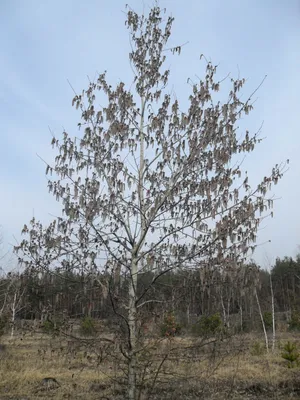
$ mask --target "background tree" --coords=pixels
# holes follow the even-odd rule
[[[11,333],[11,337],[14,337],[16,319],[21,310],[25,307],[24,302],[24,298],[26,294],[26,288],[23,283],[23,277],[17,273],[15,274],[9,273],[8,276],[9,283],[8,284],[8,295],[7,302],[10,314]]]
[[[281,309],[285,311],[290,311],[294,309],[300,308],[299,298],[300,288],[300,267],[299,256],[294,259],[291,257],[286,257],[282,259],[277,258],[274,266],[272,270],[273,283],[275,296],[277,297],[278,301],[277,306]]]
[[[58,150],[54,166],[47,165],[47,173],[54,173],[57,179],[48,182],[49,191],[62,203],[63,214],[46,227],[34,219],[22,230],[26,237],[17,249],[28,270],[76,271],[96,281],[98,270],[107,270],[108,278],[106,284],[114,311],[122,322],[121,327],[125,339],[120,345],[127,364],[128,396],[130,400],[136,399],[136,379],[139,368],[139,355],[144,346],[138,327],[143,314],[143,307],[156,300],[153,294],[153,287],[165,273],[183,268],[204,266],[208,272],[218,268],[222,273],[233,264],[240,264],[254,246],[257,229],[262,217],[272,205],[272,200],[267,198],[267,192],[282,176],[283,166],[276,165],[268,175],[255,187],[251,187],[246,174],[242,175],[239,156],[252,151],[259,140],[257,135],[238,130],[237,121],[252,110],[252,96],[243,101],[239,94],[245,79],[232,79],[227,103],[214,102],[214,94],[221,89],[222,83],[216,77],[217,67],[208,61],[203,79],[192,84],[188,107],[184,110],[181,104],[167,88],[170,71],[165,65],[173,18],[163,19],[163,11],[157,5],[150,10],[149,16],[139,15],[128,8],[126,24],[129,30],[132,48],[129,57],[134,76],[132,91],[121,81],[115,88],[107,82],[106,73],[100,74],[96,82],[90,82],[88,89],[74,97],[73,104],[81,111],[80,136],[73,138],[65,131],[61,140],[53,138],[52,143]],[[152,271],[152,280],[141,289],[138,284],[140,275]],[[172,48],[171,52],[180,54],[181,46]]]

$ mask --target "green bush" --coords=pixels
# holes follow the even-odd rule
[[[250,322],[246,320],[243,320],[242,325],[240,323],[236,324],[233,325],[234,331],[236,333],[250,333],[252,330],[252,326]]]
[[[1,316],[0,321],[0,337],[4,335],[6,328],[7,328],[8,320],[7,316]]]
[[[43,322],[42,327],[43,332],[50,335],[54,335],[54,336],[59,334],[59,331],[62,326],[62,322],[58,320],[47,320]]]
[[[289,368],[293,368],[293,367],[298,365],[299,363],[299,359],[300,355],[298,351],[296,343],[292,343],[289,341],[284,345],[283,350],[284,350],[281,355],[288,363],[289,364],[287,364]]]
[[[291,314],[291,319],[289,323],[289,330],[292,331],[300,331],[300,314],[297,310],[293,310]]]
[[[86,316],[81,320],[80,329],[80,334],[84,336],[93,336],[96,334],[96,330],[94,320],[90,317]]]
[[[54,332],[54,323],[52,321],[48,320],[47,320],[42,323],[42,329],[44,333],[51,334]]]
[[[197,336],[209,336],[214,335],[223,331],[223,323],[219,313],[217,313],[210,316],[205,316],[201,317],[199,321],[195,324],[194,325],[192,329],[192,333]]]
[[[272,313],[270,312],[264,312],[263,317],[264,322],[265,326],[266,329],[268,330],[272,328],[273,324]]]
[[[259,356],[263,355],[266,351],[266,345],[258,341],[257,341],[253,343],[250,350],[251,355],[255,356]]]
[[[180,334],[181,330],[181,326],[180,325],[176,320],[174,313],[170,312],[172,313],[169,313],[165,316],[163,324],[161,326],[161,335],[165,337],[172,337]]]
[[[280,350],[282,350],[283,346],[282,342],[279,338],[279,340],[277,340],[277,348]]]

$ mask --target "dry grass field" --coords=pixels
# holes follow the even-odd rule
[[[300,337],[285,333],[278,339],[275,352],[267,354],[264,350],[262,337],[251,335],[238,336],[222,343],[203,346],[199,341],[189,338],[162,339],[157,342],[148,340],[140,361],[143,366],[139,379],[143,381],[140,400],[149,399],[279,399],[300,398],[300,367],[288,368],[285,360],[281,357],[282,347],[287,340],[300,341]],[[64,339],[52,338],[48,335],[35,333],[12,338],[2,337],[0,349],[0,399],[22,400],[29,399],[125,399],[125,393],[120,381],[124,377],[122,363],[119,358],[119,352],[116,346],[110,346],[110,353],[107,347],[100,352],[97,344],[94,349],[87,346],[78,346],[76,342]],[[53,378],[53,380],[43,381],[44,378]]]

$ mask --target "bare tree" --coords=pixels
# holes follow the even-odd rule
[[[26,289],[23,284],[22,278],[20,274],[12,272],[8,272],[7,274],[2,277],[0,284],[1,297],[0,300],[0,317],[4,317],[9,318],[11,329],[11,337],[15,336],[14,335],[15,329],[15,323],[17,315],[21,310],[25,308],[24,302],[23,302]]]
[[[7,296],[6,298],[8,311],[10,315],[11,333],[10,333],[13,338],[15,331],[15,326],[17,314],[26,307],[23,301],[26,289],[22,284],[22,280],[19,274],[15,274],[11,272],[7,274],[8,285],[7,288]]]
[[[0,256],[0,308],[0,321],[3,317],[5,320],[7,310],[7,306],[9,291],[10,285],[8,282],[6,278],[6,273],[3,267],[2,266],[3,260],[4,262],[6,255],[7,257],[8,251]],[[1,232],[0,234],[0,247],[2,251],[3,238]]]
[[[143,348],[138,326],[143,307],[152,300],[144,300],[161,276],[172,269],[201,265],[224,268],[234,262],[242,262],[250,249],[254,250],[257,230],[262,217],[272,205],[272,199],[267,199],[267,192],[282,176],[284,165],[276,165],[257,186],[251,187],[246,174],[242,176],[240,156],[253,150],[259,140],[257,133],[241,132],[237,126],[237,121],[252,110],[252,95],[243,101],[238,94],[244,85],[245,79],[232,79],[227,103],[214,102],[214,93],[221,89],[222,81],[216,79],[217,67],[208,61],[204,78],[192,84],[188,107],[184,110],[175,96],[168,91],[169,69],[165,68],[167,53],[181,53],[181,46],[169,49],[167,45],[174,18],[163,19],[163,11],[157,5],[150,10],[149,16],[140,15],[128,8],[126,24],[129,30],[132,48],[129,57],[133,72],[133,88],[131,92],[122,81],[114,87],[107,82],[106,73],[100,74],[96,82],[90,82],[88,89],[74,96],[73,103],[81,112],[80,135],[74,138],[64,131],[61,141],[53,137],[52,145],[58,149],[55,165],[47,167],[47,173],[56,174],[57,180],[49,179],[48,189],[62,203],[63,215],[46,227],[34,219],[22,230],[26,237],[16,249],[19,253],[19,260],[31,269],[78,269],[93,274],[102,267],[113,277],[119,274],[123,280],[124,292],[110,294],[114,310],[123,323],[126,343],[120,346],[128,367],[127,372],[128,399],[137,399],[137,380],[139,353]],[[155,274],[149,285],[139,292],[138,287],[138,275],[149,269]]]

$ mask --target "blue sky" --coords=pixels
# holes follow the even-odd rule
[[[77,92],[87,87],[87,76],[94,78],[97,71],[107,70],[110,82],[115,83],[121,80],[131,84],[131,72],[128,62],[129,41],[124,21],[125,2],[118,0],[91,0],[84,2],[77,0],[51,1],[25,0],[1,0],[0,5],[0,109],[1,131],[0,162],[0,223],[3,236],[3,252],[19,238],[22,227],[33,215],[46,222],[52,218],[50,214],[59,214],[59,206],[48,193],[44,165],[35,153],[50,162],[53,157],[49,127],[58,136],[64,129],[75,134],[79,115],[71,105],[73,94],[68,79]],[[203,67],[198,57],[202,53],[215,64],[219,64],[220,77],[229,73],[247,78],[245,95],[251,93],[267,74],[267,79],[257,94],[254,113],[241,124],[255,131],[264,122],[262,136],[267,138],[246,161],[245,165],[254,183],[258,183],[259,178],[267,174],[275,163],[290,159],[290,169],[274,191],[279,200],[275,202],[274,218],[264,222],[259,233],[258,242],[263,243],[270,239],[271,243],[259,247],[255,258],[263,264],[267,254],[271,261],[277,256],[296,255],[300,241],[300,157],[300,136],[298,119],[300,115],[300,0],[294,0],[184,0],[161,0],[160,4],[174,16],[175,20],[171,45],[189,42],[184,47],[180,58],[175,57],[170,60],[172,71],[171,80],[178,99],[184,103],[187,99],[188,91],[187,78],[200,75]],[[152,2],[133,0],[129,4],[137,11],[147,10]]]

